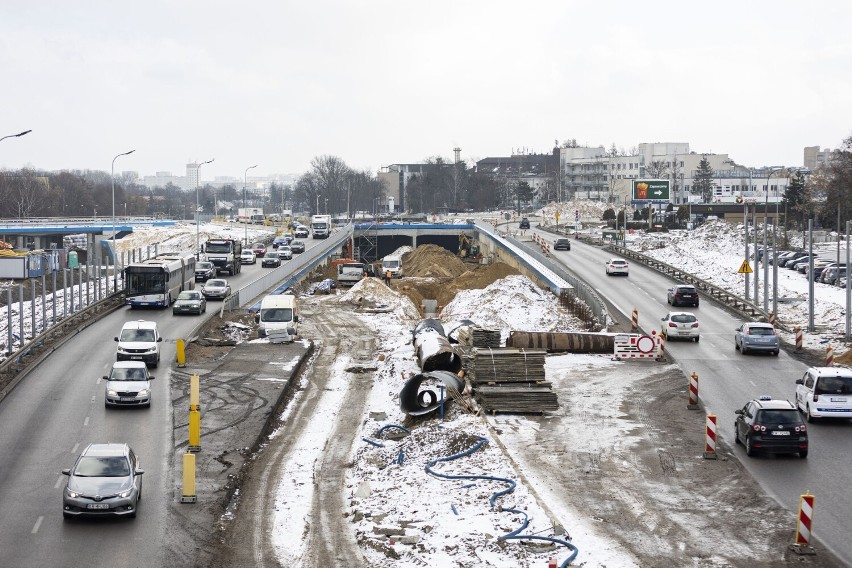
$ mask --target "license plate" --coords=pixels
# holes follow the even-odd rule
[[[136,399],[136,397],[120,397],[119,400],[123,402],[135,401]]]
[[[830,402],[844,403],[848,401],[847,400],[846,398],[837,398],[831,397],[830,400]]]
[[[773,430],[772,435],[777,436],[789,436],[791,432],[787,431],[774,431]]]
[[[87,504],[87,509],[97,509],[102,510],[109,509],[109,504],[103,503],[89,503],[91,504]]]
[[[130,356],[129,358],[132,360],[142,360],[142,356]]]

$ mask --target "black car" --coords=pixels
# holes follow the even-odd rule
[[[698,291],[693,285],[680,285],[669,288],[667,292],[667,301],[671,306],[686,305],[690,305],[695,307],[699,307],[699,296]]]
[[[530,229],[530,223],[528,219],[529,218],[523,217],[525,218],[522,218],[519,224],[519,228],[522,229]]]
[[[565,238],[558,238],[554,241],[553,250],[564,250],[571,251],[571,243],[569,239]]]
[[[761,396],[760,398],[750,401],[741,409],[736,410],[737,417],[735,423],[735,443],[744,444],[747,456],[754,456],[757,452],[770,453],[798,453],[800,458],[806,458],[808,454],[808,436],[806,424],[796,406],[785,400],[774,400],[768,396]]]
[[[290,247],[293,253],[300,254],[305,252],[305,245],[303,241],[298,240],[294,240],[290,243]]]
[[[202,261],[196,264],[195,271],[195,281],[205,281],[211,278],[215,278],[217,274],[216,268],[212,262]]]
[[[277,267],[281,266],[281,261],[280,257],[278,253],[274,251],[268,251],[263,257],[261,263],[262,267]]]

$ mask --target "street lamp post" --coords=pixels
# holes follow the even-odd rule
[[[200,166],[211,163],[216,159],[214,158],[198,164],[196,171],[197,178],[196,197],[196,255],[199,260],[200,258],[200,247],[199,234],[200,214],[199,201],[200,179]]]
[[[244,228],[245,234],[244,236],[245,244],[248,245],[247,230],[247,222],[248,220],[245,215],[246,211],[246,196],[247,174],[248,170],[255,168],[258,165],[254,165],[245,169],[244,176],[243,206],[244,212],[243,219],[244,217]]]
[[[319,203],[320,193],[317,193],[316,196],[316,214],[320,215]]]
[[[123,156],[128,155],[136,151],[134,149],[132,150],[118,154],[113,158],[111,166],[112,198],[112,242],[113,264],[113,291],[117,291],[117,262],[116,239],[115,205],[115,194],[114,171],[114,164],[117,158]],[[126,202],[125,204],[125,213],[126,211]]]
[[[768,233],[767,223],[768,215],[768,196],[770,188],[770,181],[772,174],[784,170],[783,166],[778,168],[771,168],[767,176],[767,184],[765,196],[764,218],[763,237],[763,252],[762,256],[764,273],[763,274],[764,281],[763,290],[763,307],[764,311],[768,311],[768,249],[767,245]],[[776,190],[776,217],[773,225],[777,224],[777,204],[778,196]],[[772,275],[775,275],[774,270]]]
[[[0,136],[0,141],[4,140],[8,138],[19,137],[23,136],[31,132],[33,130],[27,130],[17,134],[9,135],[1,137]]]

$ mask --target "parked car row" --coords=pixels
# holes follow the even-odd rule
[[[807,275],[810,266],[813,265],[813,275],[814,281],[831,285],[845,285],[845,280],[847,276],[847,268],[845,262],[829,258],[819,258],[818,253],[810,253],[803,251],[787,251],[777,254],[777,264],[779,268],[786,268]],[[769,263],[773,264],[773,258],[769,258]]]

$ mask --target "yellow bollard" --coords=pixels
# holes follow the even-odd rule
[[[191,410],[189,414],[189,439],[188,452],[197,452],[201,450],[200,443],[200,412],[197,410]]]
[[[200,396],[200,377],[197,373],[190,376],[190,410],[199,410]]]
[[[183,483],[182,496],[179,503],[196,503],[197,501],[195,482],[195,455],[191,453],[185,453],[183,456],[183,476],[182,474]]]
[[[177,365],[180,369],[186,366],[185,348],[185,341],[182,339],[177,339],[176,343]]]

